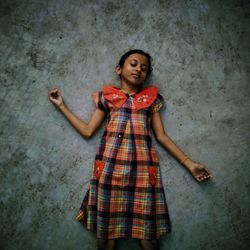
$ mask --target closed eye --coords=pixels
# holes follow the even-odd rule
[[[132,67],[136,67],[138,63],[136,60],[132,60],[134,61],[130,62],[130,64]],[[147,65],[143,64],[141,66],[141,70],[144,72],[148,71],[147,70]]]

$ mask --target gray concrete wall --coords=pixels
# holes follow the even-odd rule
[[[47,98],[47,90],[55,86],[60,88],[67,105],[84,120],[88,120],[94,109],[90,94],[105,84],[120,84],[114,73],[114,68],[121,54],[132,48],[139,48],[148,51],[154,59],[154,70],[150,82],[157,84],[166,100],[166,105],[162,115],[167,133],[185,153],[195,160],[203,163],[213,172],[214,180],[199,184],[170,154],[157,144],[161,165],[161,170],[173,229],[172,233],[161,238],[161,249],[175,250],[224,249],[248,249],[249,239],[249,136],[250,125],[249,118],[250,99],[249,74],[250,57],[249,48],[250,6],[248,1],[240,0],[216,1],[202,0],[178,1],[174,0],[164,1],[119,1],[51,0],[27,1],[8,0],[0,2],[0,39],[1,63],[0,108],[1,114],[0,193],[1,249],[96,249],[95,235],[85,229],[74,219],[87,188],[92,162],[103,127],[89,142],[81,137]],[[119,249],[139,249],[138,241],[131,239],[119,240]]]

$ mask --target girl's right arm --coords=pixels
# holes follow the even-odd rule
[[[61,95],[58,88],[54,88],[48,91],[48,97],[51,102],[56,105],[65,116],[72,125],[80,134],[86,138],[90,138],[97,130],[99,128],[105,117],[105,112],[97,108],[91,118],[89,122],[90,123],[87,123],[78,117],[71,111],[68,108],[64,103]]]

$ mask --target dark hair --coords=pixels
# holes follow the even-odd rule
[[[123,66],[126,59],[132,54],[136,54],[136,53],[144,55],[147,59],[148,61],[148,65],[147,78],[150,75],[153,69],[152,70],[151,61],[152,59],[150,55],[142,50],[138,49],[133,49],[135,50],[130,50],[124,54],[122,56],[119,61],[118,65]]]

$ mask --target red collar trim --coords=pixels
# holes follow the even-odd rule
[[[152,105],[157,96],[158,92],[158,87],[154,86],[148,86],[141,90],[139,93],[133,94],[130,96],[133,98],[133,102],[137,110],[149,107],[151,105]],[[102,90],[105,97],[108,101],[110,107],[115,107],[120,108],[125,102],[129,96],[129,95],[124,93],[120,88],[112,86],[104,86]]]

